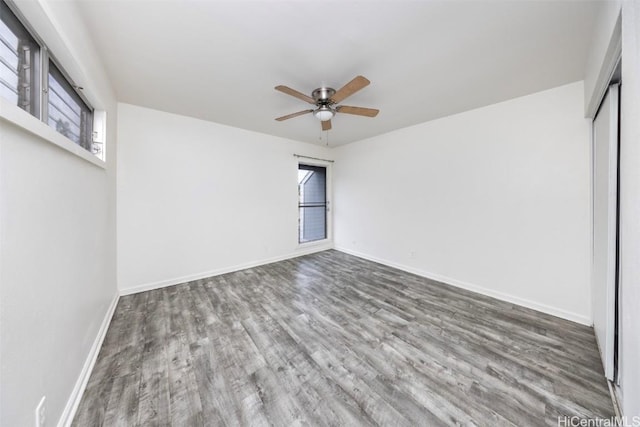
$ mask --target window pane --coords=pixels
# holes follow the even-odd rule
[[[35,116],[39,116],[38,77],[39,46],[4,2],[0,2],[0,96]]]
[[[301,243],[325,239],[326,237],[326,206],[320,206],[318,207],[300,207],[299,217],[300,225],[300,229],[299,242]]]
[[[92,119],[92,111],[84,102],[54,64],[50,60],[49,64],[48,85],[48,97],[47,120],[48,124],[62,134],[87,150],[92,151],[91,137]]]
[[[317,166],[299,165],[298,176],[299,206],[299,242],[301,243],[325,239],[327,236],[326,203],[326,168]]]

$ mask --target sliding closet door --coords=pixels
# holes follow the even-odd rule
[[[619,85],[611,85],[593,122],[593,254],[592,287],[594,326],[605,370],[606,377],[610,380],[614,381],[614,361],[617,265],[617,210],[618,188],[618,109]]]

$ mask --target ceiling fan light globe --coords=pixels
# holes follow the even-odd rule
[[[322,106],[313,112],[313,113],[316,118],[321,121],[325,121],[330,120],[334,117],[335,113],[332,109],[326,106]]]

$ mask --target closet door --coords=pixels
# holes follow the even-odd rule
[[[616,320],[617,254],[617,236],[618,166],[618,142],[619,84],[610,86],[597,114],[593,122],[593,243],[592,288],[594,328],[602,358],[606,377],[610,380],[614,381],[614,353]]]

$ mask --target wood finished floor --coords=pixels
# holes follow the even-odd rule
[[[429,280],[335,251],[325,252],[121,298],[72,425],[79,426],[113,426],[322,425],[345,426],[370,425],[411,426],[468,425],[557,426],[558,416],[609,417],[614,415],[592,329],[534,311]]]

